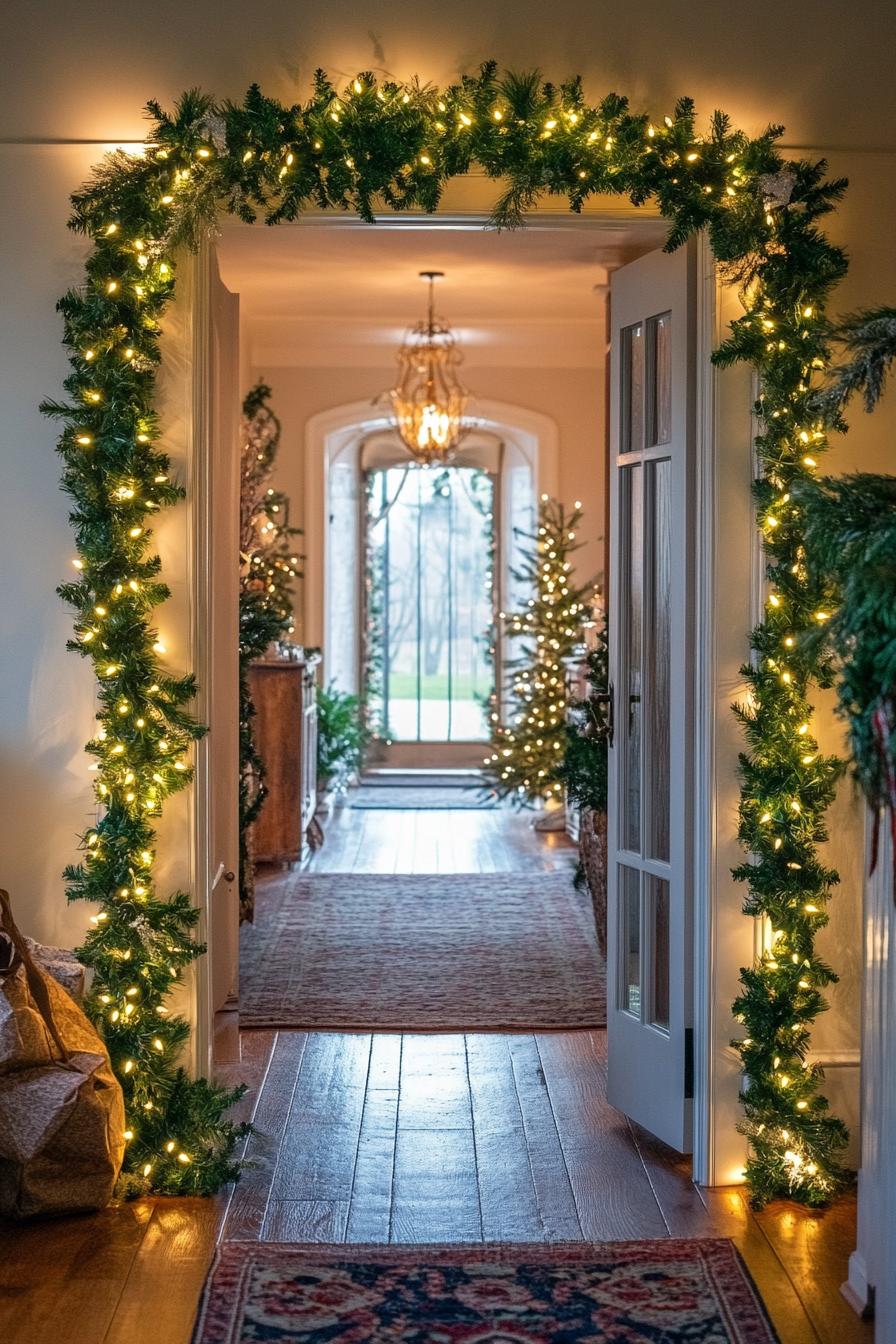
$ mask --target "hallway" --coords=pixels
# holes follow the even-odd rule
[[[871,1327],[857,1319],[838,1291],[854,1241],[854,1204],[849,1198],[821,1216],[783,1203],[755,1215],[739,1189],[699,1191],[689,1179],[689,1163],[635,1127],[605,1102],[605,1032],[439,1035],[239,1031],[223,1016],[218,1033],[223,1075],[251,1086],[241,1109],[256,1122],[241,1182],[216,1200],[141,1199],[90,1216],[0,1230],[0,1337],[9,1344],[186,1344],[208,1263],[218,1240],[427,1243],[494,1241],[526,1242],[717,1236],[732,1237],[745,1259],[785,1344],[858,1344],[871,1339]],[[525,818],[506,810],[379,812],[343,810],[332,817],[311,871],[438,872],[571,868],[573,849],[563,835],[536,835]],[[259,883],[260,918],[266,891],[288,879],[276,870]],[[28,1296],[28,1334],[16,1307]]]

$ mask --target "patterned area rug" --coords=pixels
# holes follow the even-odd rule
[[[256,924],[242,926],[240,968],[240,1020],[243,1027],[281,1026],[318,1030],[443,1031],[573,1029],[605,1024],[605,971],[598,954],[590,898],[574,889],[570,870],[550,872],[450,875],[297,875],[260,890]]]
[[[438,787],[424,786],[398,786],[376,785],[362,786],[348,794],[348,804],[352,809],[369,810],[485,810],[494,808],[497,804],[497,798],[482,794],[481,785],[470,789],[459,786]]]
[[[194,1344],[505,1344],[774,1344],[777,1339],[751,1280],[732,1243],[724,1240],[670,1240],[538,1247],[500,1246],[411,1247],[303,1246],[232,1242],[221,1247],[206,1286],[194,1334]]]

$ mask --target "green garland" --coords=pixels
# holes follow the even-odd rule
[[[842,478],[823,478],[803,485],[799,493],[806,517],[806,550],[809,567],[828,576],[837,586],[837,605],[831,620],[820,626],[814,642],[823,646],[834,660],[840,712],[847,722],[856,778],[875,817],[875,862],[880,812],[888,812],[892,836],[896,837],[896,528],[896,477],[862,473]],[[896,359],[896,308],[889,307],[851,314],[831,333],[840,353],[848,357],[835,365],[814,400],[832,427],[846,429],[843,413],[852,397],[861,394],[866,411],[873,411],[884,394],[887,378]]]
[[[801,496],[807,520],[806,548],[810,567],[833,577],[838,587],[837,609],[820,634],[836,663],[839,710],[847,722],[856,778],[873,813],[888,809],[896,835],[896,592],[896,477],[861,473],[849,477],[821,479]]]
[[[71,362],[67,403],[45,408],[62,419],[63,485],[71,495],[81,574],[61,591],[77,612],[73,648],[92,660],[100,687],[99,732],[91,742],[101,820],[83,837],[84,860],[68,872],[69,894],[99,906],[82,955],[96,972],[89,1007],[104,1026],[135,1129],[129,1160],[161,1189],[207,1185],[225,1173],[232,1134],[181,1102],[207,1085],[172,1082],[171,1061],[187,1029],[161,1012],[171,984],[200,950],[190,939],[196,915],[186,894],[157,898],[152,882],[153,824],[167,795],[190,780],[189,748],[199,731],[187,712],[194,681],[165,672],[151,614],[166,595],[147,529],[155,512],[178,501],[153,408],[159,320],[174,291],[176,248],[194,244],[223,209],[246,221],[294,219],[306,207],[353,211],[371,221],[377,210],[436,209],[446,180],[477,165],[503,186],[493,214],[496,225],[514,225],[546,193],[565,196],[575,212],[595,193],[625,194],[635,205],[653,200],[670,223],[669,249],[704,228],[727,278],[741,286],[747,310],[717,355],[720,362],[747,361],[761,377],[758,506],[773,587],[766,618],[754,632],[748,703],[740,708],[749,748],[742,758],[741,838],[752,859],[738,872],[748,885],[746,911],[770,920],[775,940],[756,966],[746,969],[737,1008],[748,1034],[738,1045],[748,1075],[744,1129],[753,1148],[747,1174],[758,1203],[780,1193],[815,1204],[826,1200],[839,1183],[843,1126],[827,1116],[816,1068],[804,1067],[810,1027],[833,973],[816,957],[815,944],[834,877],[817,856],[839,764],[819,754],[810,727],[809,687],[829,675],[826,665],[799,636],[829,612],[827,585],[807,575],[803,554],[803,518],[793,487],[812,473],[824,443],[822,424],[809,405],[811,377],[828,359],[823,307],[846,268],[845,257],[817,227],[846,185],[824,180],[824,163],[784,162],[775,147],[778,126],[750,139],[718,112],[701,131],[690,99],[656,122],[613,95],[588,104],[578,78],[555,87],[533,75],[502,77],[493,62],[443,91],[413,83],[405,86],[361,74],[341,93],[320,73],[308,102],[288,107],[251,88],[242,105],[220,104],[195,91],[184,94],[172,116],[151,103],[152,130],[144,157],[113,153],[74,199],[72,226],[92,240],[84,285],[60,301]],[[205,1134],[201,1183],[196,1151]]]

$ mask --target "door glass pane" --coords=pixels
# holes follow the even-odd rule
[[[643,471],[640,465],[622,468],[622,515],[626,549],[623,559],[623,586],[620,623],[623,634],[625,681],[620,709],[622,714],[624,787],[622,827],[623,848],[639,851],[641,842],[641,702],[643,575]]]
[[[650,392],[649,396],[650,420],[649,439],[650,445],[661,445],[669,442],[671,437],[671,313],[665,313],[650,319],[648,326],[648,341],[650,357]]]
[[[666,880],[651,876],[645,879],[649,884],[649,913],[651,933],[651,970],[650,1019],[652,1024],[668,1030],[669,1022],[670,947],[669,926],[669,884]]]
[[[640,1017],[641,1007],[641,974],[640,874],[637,870],[620,865],[619,870],[620,923],[621,933],[621,963],[619,980],[622,1010]]]
[[[622,330],[622,377],[621,398],[622,452],[640,452],[644,445],[645,342],[643,323],[638,323]]]
[[[648,842],[646,847],[650,857],[667,861],[669,857],[670,806],[671,620],[671,460],[663,459],[648,464],[648,488],[647,553],[648,558],[647,609],[645,627],[644,671],[646,727],[645,742],[645,780],[648,791],[646,802]]]
[[[485,707],[494,685],[493,632],[494,557],[493,480],[486,472],[461,466],[427,471],[400,466],[373,472],[368,491],[367,691],[388,736],[397,741],[482,741],[489,735]]]

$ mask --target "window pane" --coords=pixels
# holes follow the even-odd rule
[[[669,885],[666,880],[648,876],[650,897],[649,902],[651,929],[651,1023],[665,1029],[669,1028],[669,991],[670,969],[669,914]]]
[[[671,621],[671,461],[665,459],[648,464],[648,552],[647,617],[645,622],[644,681],[646,698],[645,777],[648,787],[647,806],[649,838],[647,848],[650,857],[665,860],[669,858],[670,803]]]
[[[643,324],[638,323],[622,330],[622,380],[621,391],[622,413],[621,419],[622,431],[621,452],[640,452],[644,445],[644,420],[645,346]]]
[[[379,683],[390,738],[401,741],[484,741],[488,735],[484,705],[493,687],[493,482],[486,472],[462,467],[428,471],[397,467],[375,472],[368,492],[369,568],[368,616],[367,677],[374,690]]]
[[[622,963],[619,978],[622,1010],[640,1017],[641,1007],[641,974],[640,876],[636,870],[620,865],[619,870],[619,886]]]
[[[650,357],[650,423],[649,440],[652,446],[669,443],[671,436],[671,313],[666,313],[650,319],[648,324]]]
[[[643,579],[643,469],[638,465],[622,469],[622,514],[625,531],[625,551],[623,565],[624,598],[621,604],[621,621],[627,685],[623,687],[622,717],[625,786],[623,804],[622,835],[624,848],[639,851],[641,842],[641,690]]]

